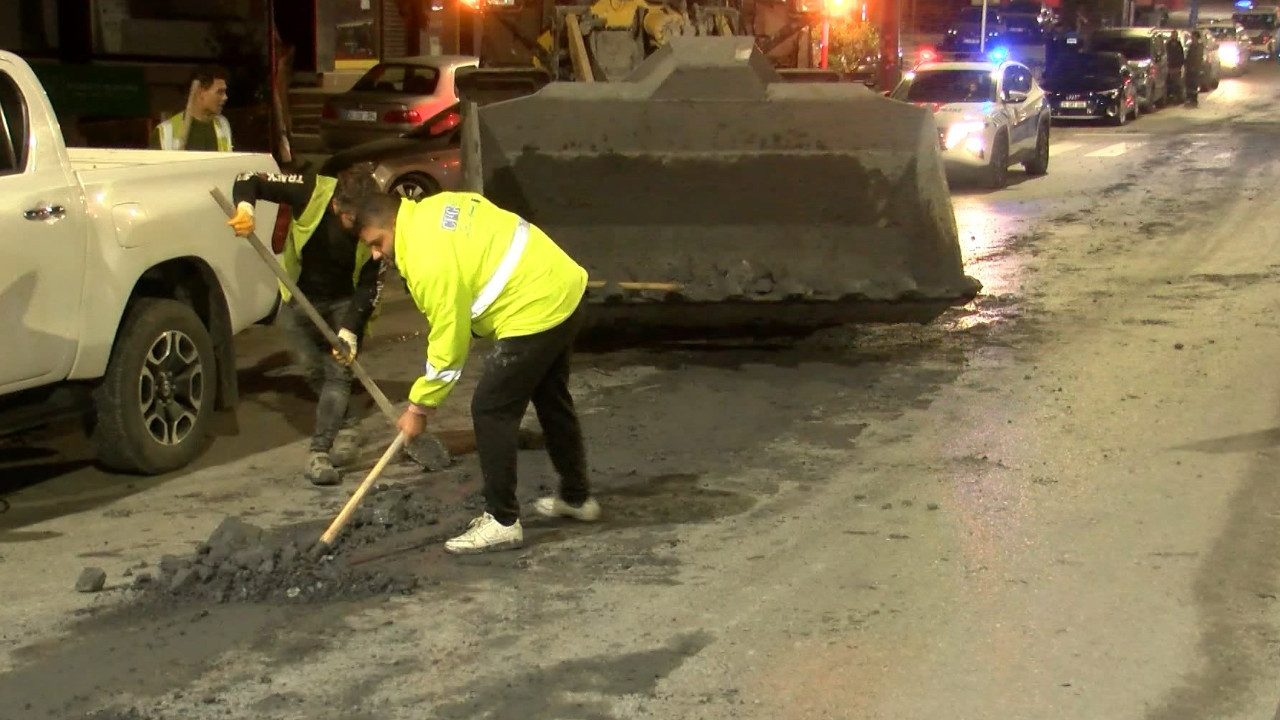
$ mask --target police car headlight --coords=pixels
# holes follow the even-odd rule
[[[972,136],[980,136],[983,131],[985,126],[982,121],[961,121],[950,126],[947,131],[945,142],[946,148],[949,150],[959,146]]]

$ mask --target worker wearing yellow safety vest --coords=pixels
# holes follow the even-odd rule
[[[519,424],[532,401],[560,482],[558,495],[537,500],[533,507],[542,515],[595,521],[601,509],[590,493],[582,433],[568,385],[573,342],[583,323],[587,272],[537,227],[474,193],[442,192],[416,202],[371,192],[359,205],[357,225],[361,241],[371,246],[374,258],[392,258],[430,327],[425,370],[411,388],[408,407],[399,420],[400,431],[412,438],[423,432],[430,417],[458,383],[474,337],[494,337],[494,346],[472,398],[471,407],[484,486],[485,512],[470,523],[466,531],[444,543],[447,552],[461,554],[518,548],[524,543],[516,492]]]
[[[288,206],[293,214],[280,263],[344,344],[342,351],[331,349],[328,340],[295,306],[293,298],[282,282],[279,321],[291,338],[318,399],[315,425],[304,477],[313,484],[323,486],[340,484],[338,468],[358,460],[360,446],[358,419],[350,405],[353,363],[368,325],[379,305],[387,264],[373,259],[371,249],[358,241],[354,228],[356,207],[347,192],[366,194],[380,190],[371,175],[372,165],[365,164],[348,171],[353,180],[341,184],[344,191],[339,191],[337,178],[312,173],[300,174],[245,173],[236,178],[232,191],[237,213],[228,223],[241,238],[254,230],[255,201],[262,200]]]
[[[231,127],[226,117],[221,114],[227,100],[228,84],[228,74],[224,69],[213,67],[197,68],[192,75],[190,84],[199,84],[189,99],[187,110],[177,113],[158,125],[152,135],[150,146],[154,149],[220,152],[231,152],[233,148]],[[183,136],[186,112],[192,113],[184,145]]]

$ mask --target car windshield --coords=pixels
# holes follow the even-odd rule
[[[1087,54],[1068,54],[1062,59],[1049,66],[1045,71],[1044,80],[1046,84],[1060,83],[1064,81],[1079,79],[1091,79],[1118,80],[1121,73],[1121,67],[1116,59]]]
[[[1149,59],[1151,55],[1150,39],[1143,37],[1121,37],[1115,36],[1095,38],[1093,49],[1100,52],[1118,52],[1128,60],[1138,60]]]
[[[356,82],[352,89],[356,91],[373,92],[383,92],[412,95],[430,95],[434,93],[438,84],[439,72],[436,68],[416,65],[387,63],[381,63],[372,68]]]
[[[1271,30],[1276,28],[1276,19],[1274,15],[1252,14],[1235,14],[1232,18],[1249,30]]]
[[[1038,27],[1039,23],[1036,17],[1027,15],[1009,15],[1005,17],[1005,25],[1012,29],[1033,29]]]
[[[970,23],[977,24],[981,23],[982,13],[982,8],[978,7],[970,7],[961,9],[957,16],[957,21],[963,23]],[[991,24],[998,24],[1002,21],[999,13],[989,9],[987,15],[987,22]]]
[[[995,100],[995,84],[989,71],[979,70],[931,70],[917,73],[904,90],[895,94],[895,98],[912,102],[950,103],[957,102],[986,102]]]
[[[1218,39],[1235,39],[1235,27],[1213,26],[1203,28],[1203,29]]]

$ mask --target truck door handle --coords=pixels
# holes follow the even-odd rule
[[[66,213],[65,207],[60,205],[47,205],[45,206],[31,209],[24,212],[24,216],[27,220],[38,221],[63,218]]]

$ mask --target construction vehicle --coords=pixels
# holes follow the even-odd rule
[[[463,164],[468,187],[541,226],[589,271],[596,321],[616,327],[677,326],[723,328],[933,320],[949,306],[971,301],[981,285],[965,274],[935,123],[929,110],[883,97],[857,82],[793,83],[785,75],[805,72],[810,33],[821,13],[846,0],[786,0],[670,0],[601,0],[589,6],[508,0],[485,1],[481,67],[458,75],[458,91],[464,101]],[[896,80],[897,43],[891,41],[892,63]]]
[[[928,109],[886,98],[857,83],[786,83],[750,36],[675,36],[641,62],[629,76],[612,82],[549,82],[531,94],[493,102],[484,83],[522,75],[480,69],[459,75],[459,92],[464,101],[462,145],[465,186],[539,225],[590,272],[588,300],[597,303],[597,321],[615,326],[684,325],[701,328],[818,325],[857,322],[928,322],[951,306],[969,302],[982,286],[965,272],[934,119]]]

